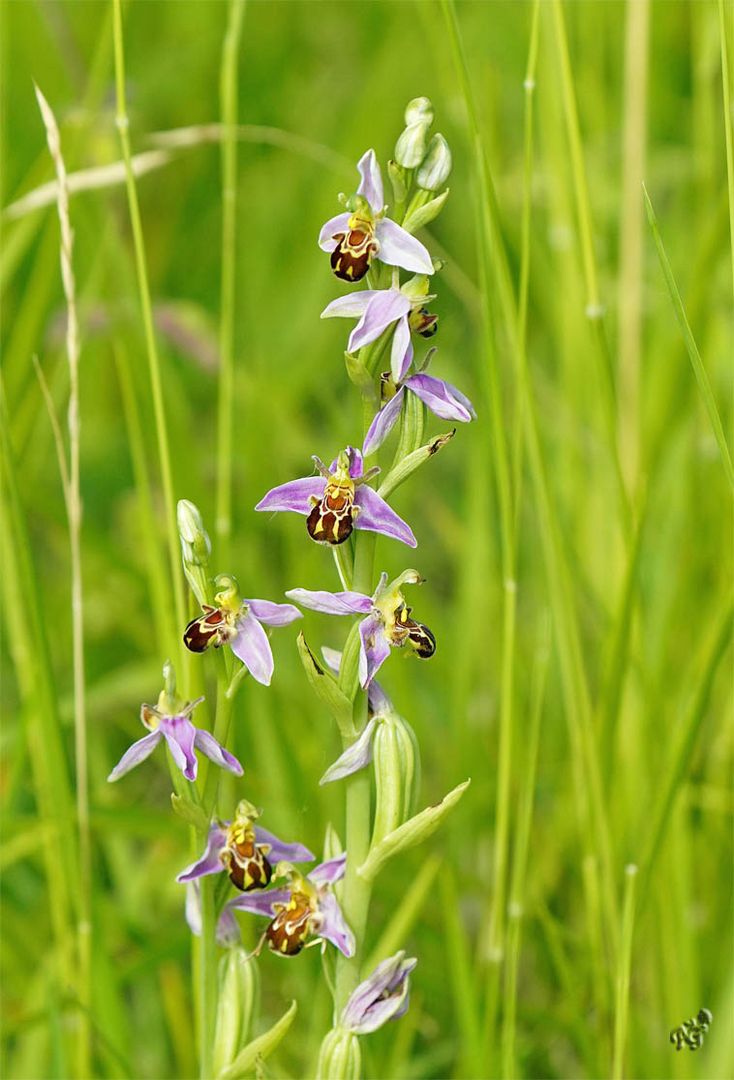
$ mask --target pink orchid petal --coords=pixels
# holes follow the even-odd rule
[[[330,252],[336,247],[336,243],[333,238],[335,234],[347,232],[350,213],[344,212],[328,220],[322,227],[320,231],[318,243],[322,250]]]
[[[422,243],[389,218],[384,218],[376,223],[375,233],[380,245],[377,257],[386,264],[400,267],[410,272],[431,275],[435,272],[429,252]]]

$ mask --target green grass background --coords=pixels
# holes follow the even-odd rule
[[[534,111],[527,357],[553,536],[524,439],[517,343],[498,284],[505,265],[516,293],[522,257],[523,105],[532,5],[460,2],[456,7],[482,143],[493,173],[501,234],[483,258],[482,197],[464,94],[442,8],[426,2],[290,2],[247,5],[239,63],[239,121],[236,262],[234,528],[231,563],[211,568],[236,574],[244,594],[279,599],[287,587],[335,588],[333,564],[296,518],[254,514],[261,494],[359,438],[361,411],[342,364],[346,324],[317,317],[340,290],[315,242],[319,227],[355,183],[354,163],[368,145],[389,158],[408,98],[428,94],[455,156],[450,199],[425,241],[448,262],[439,282],[436,370],[473,397],[480,418],[398,492],[395,503],[420,540],[415,555],[380,540],[377,563],[393,576],[413,561],[428,580],[414,606],[439,639],[430,665],[393,656],[384,681],[421,741],[425,805],[470,775],[473,785],[441,832],[388,867],[375,887],[368,947],[374,946],[416,882],[421,893],[403,944],[418,960],[409,1015],[363,1042],[369,1077],[502,1076],[502,1034],[514,1029],[517,1076],[602,1076],[610,1074],[619,958],[603,903],[612,894],[620,920],[626,864],[638,864],[624,1074],[637,1077],[731,1077],[734,968],[732,962],[731,493],[638,197],[624,210],[624,137],[645,115],[624,105],[625,3],[567,3],[564,7],[606,348],[586,310],[589,292],[553,5],[541,3]],[[82,337],[81,384],[84,609],[93,843],[94,1076],[160,1078],[196,1075],[189,939],[176,873],[191,857],[186,826],[169,811],[170,780],[161,754],[112,788],[104,778],[139,730],[138,705],[158,695],[163,651],[154,575],[165,571],[163,501],[124,186],[71,198]],[[31,359],[37,353],[62,417],[69,391],[54,206],[2,219],[3,525],[2,931],[3,1075],[18,1078],[70,1077],[77,1011],[67,971],[75,906],[72,689],[68,533],[51,429]],[[704,1],[651,3],[648,72],[645,182],[727,433],[732,405],[732,276],[718,5]],[[172,449],[175,496],[194,500],[214,533],[221,203],[219,146],[196,139],[138,183]],[[1,7],[2,207],[53,176],[32,83],[36,80],[56,112],[69,171],[120,160],[114,113],[111,7],[92,2],[12,2]],[[249,681],[238,698],[230,746],[246,766],[245,782],[229,789],[264,807],[266,826],[320,850],[327,822],[343,830],[341,785],[319,790],[316,780],[338,753],[338,735],[308,692],[290,628],[273,636],[277,675],[269,691]],[[150,148],[150,133],[217,122],[225,3],[138,2],[126,9],[127,90],[134,152]],[[517,530],[517,621],[508,790],[510,869],[527,785],[530,720],[545,646],[549,649],[522,910],[516,1017],[512,1022],[502,959],[488,950],[488,913],[497,889],[495,862],[504,594],[496,478],[496,436],[508,446]],[[302,1008],[266,1075],[310,1077],[330,1010],[317,949],[288,964],[262,957],[263,1026],[295,998]],[[642,242],[639,333],[622,346],[627,308],[619,304],[623,231]],[[153,492],[153,520],[144,512],[119,371],[128,370]],[[705,1005],[715,1016],[699,1053],[674,1053],[667,1032]],[[598,765],[610,861],[584,823],[591,778],[584,746]],[[303,623],[311,645],[340,645],[346,626],[308,614]],[[506,430],[492,430],[488,363],[499,375]],[[615,462],[621,445],[629,509],[623,509]],[[576,659],[570,689],[562,674],[569,646]],[[206,660],[194,672],[214,696]],[[481,329],[489,310],[493,351]],[[723,22],[734,47],[729,4]]]

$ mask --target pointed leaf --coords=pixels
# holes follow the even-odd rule
[[[385,499],[418,468],[440,450],[455,436],[456,428],[451,431],[435,437],[426,444],[411,453],[389,472],[378,491],[381,498]]]
[[[352,702],[340,688],[336,679],[318,661],[308,645],[302,632],[298,634],[297,643],[299,654],[308,680],[320,701],[326,706],[336,722],[341,733],[353,737],[352,708]]]
[[[294,999],[286,1012],[267,1032],[253,1040],[240,1052],[231,1065],[218,1073],[218,1080],[240,1080],[253,1070],[258,1059],[265,1059],[274,1051],[287,1033],[295,1016],[297,1009],[297,1003]]]
[[[441,211],[449,193],[448,187],[442,194],[432,199],[423,205],[409,212],[403,222],[403,226],[409,233],[415,233],[421,228],[433,221]]]
[[[365,861],[356,872],[366,881],[372,881],[386,862],[395,855],[431,836],[436,830],[446,815],[459,800],[471,782],[468,778],[447,794],[441,802],[427,808],[393,831],[372,848]]]

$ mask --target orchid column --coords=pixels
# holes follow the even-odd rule
[[[388,168],[393,192],[392,217],[385,202],[382,175],[374,150],[368,150],[357,164],[361,182],[341,213],[322,226],[319,241],[337,278],[350,284],[365,280],[368,287],[337,297],[321,316],[357,319],[346,349],[346,372],[361,394],[365,419],[362,451],[348,445],[327,465],[314,455],[315,474],[284,483],[270,491],[255,508],[261,511],[288,511],[304,515],[308,538],[332,549],[342,589],[332,592],[294,588],[286,595],[302,607],[337,616],[355,617],[341,653],[323,649],[323,665],[300,635],[299,649],[309,681],[339,727],[345,750],[321,781],[346,780],[346,860],[340,894],[343,913],[354,941],[354,950],[342,949],[337,961],[333,1027],[323,1042],[318,1074],[325,1078],[360,1075],[359,1038],[407,1009],[408,975],[417,962],[399,951],[360,983],[372,884],[383,865],[394,855],[430,834],[467,787],[461,784],[442,801],[415,815],[419,762],[416,738],[407,722],[399,716],[373,678],[396,648],[428,660],[437,649],[433,632],[413,617],[402,590],[421,583],[419,571],[409,567],[391,581],[374,569],[377,534],[413,548],[418,545],[412,530],[387,503],[394,490],[454,437],[455,428],[422,442],[427,410],[444,421],[467,422],[475,417],[471,403],[458,389],[426,372],[435,350],[416,356],[416,341],[435,335],[438,319],[427,307],[436,296],[431,290],[437,265],[413,233],[437,217],[449,192],[443,189],[452,164],[448,145],[439,133],[428,139],[434,116],[429,100],[420,97],[407,106],[405,127]],[[392,462],[378,487],[379,467],[369,462],[400,425]],[[376,799],[374,820],[370,814],[373,775]]]

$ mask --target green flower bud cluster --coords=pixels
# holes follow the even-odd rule
[[[452,170],[452,155],[445,137],[437,132],[428,141],[428,135],[434,117],[432,104],[428,98],[422,97],[411,100],[405,110],[406,126],[396,143],[394,160],[388,165],[396,207],[396,215],[402,216],[402,226],[412,234],[435,219],[441,211],[448,195],[448,189],[443,190]],[[405,207],[412,189],[412,198]]]

